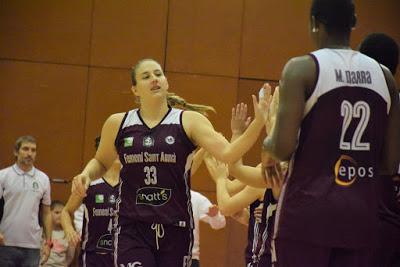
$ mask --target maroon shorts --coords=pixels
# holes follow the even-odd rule
[[[116,231],[114,243],[115,247],[114,260],[114,266],[156,267],[159,266],[168,267],[187,266],[191,266],[191,254],[193,243],[193,230],[187,227],[181,227],[170,225],[155,224],[140,222],[131,222],[133,223],[119,225]]]
[[[323,247],[299,241],[277,239],[275,242],[276,262],[272,265],[275,267],[308,267],[312,266],[315,267],[376,267],[373,262],[374,256],[374,249],[351,249],[341,248]]]
[[[111,253],[105,254],[101,254],[94,252],[89,252],[81,251],[80,258],[79,257],[80,265],[78,266],[87,267],[108,267],[113,266],[114,262],[113,261],[113,254]]]

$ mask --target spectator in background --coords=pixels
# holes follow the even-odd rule
[[[42,266],[49,267],[68,267],[72,260],[74,255],[75,247],[68,244],[68,240],[66,239],[65,234],[62,228],[61,223],[61,212],[64,206],[63,202],[57,200],[53,200],[51,204],[52,225],[53,229],[52,234],[52,240],[53,246],[50,252],[49,260]]]
[[[192,250],[192,267],[200,267],[200,241],[199,222],[200,220],[210,225],[212,229],[220,229],[226,226],[226,222],[225,217],[221,214],[217,206],[212,204],[208,198],[198,192],[191,190],[191,200],[193,212],[193,215],[195,226],[193,230],[194,238],[194,244]]]
[[[31,136],[22,136],[16,140],[14,153],[16,160],[15,164],[0,171],[0,199],[4,199],[4,210],[0,225],[0,267],[35,267],[39,266],[42,230],[39,225],[39,206],[43,217],[45,240],[42,250],[42,263],[47,262],[52,244],[51,240],[52,234],[52,225],[50,207],[51,202],[50,193],[50,183],[47,175],[34,167],[37,150],[36,140]]]

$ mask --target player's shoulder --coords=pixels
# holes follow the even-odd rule
[[[304,72],[315,69],[316,67],[316,60],[311,54],[307,54],[307,55],[300,56],[291,58],[286,64],[285,67],[285,71],[291,73]]]
[[[113,122],[121,122],[122,120],[125,116],[127,112],[119,112],[121,113],[116,113],[112,114],[108,117],[106,121]]]
[[[305,88],[312,88],[316,81],[318,75],[317,64],[318,64],[316,60],[311,54],[291,58],[286,64],[283,71],[282,76],[282,80],[287,81],[295,81],[300,84],[304,85]]]

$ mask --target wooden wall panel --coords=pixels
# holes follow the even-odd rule
[[[87,115],[85,131],[84,160],[85,165],[95,154],[94,139],[101,134],[101,130],[104,122],[111,114],[121,112],[126,112],[134,107],[134,99],[133,94],[130,89],[131,88],[130,73],[128,69],[124,70],[101,68],[90,68],[88,98],[86,109]]]
[[[188,0],[184,1],[176,0],[171,0],[169,10],[167,57],[166,62],[166,70],[169,71],[218,75],[237,77],[239,68],[240,43],[241,33],[241,24],[243,0],[221,0],[217,1],[209,0]]]
[[[89,56],[89,43],[91,24],[92,0],[60,0],[56,1],[48,0],[38,0],[34,1],[26,0],[14,0],[10,1],[1,1],[0,6],[0,58],[13,59],[76,64],[88,64]]]
[[[240,78],[253,78],[273,80],[279,80],[280,78],[282,69],[289,58],[307,53],[313,49],[308,33],[309,11],[310,5],[304,1],[254,0],[247,0],[245,3],[243,25],[242,45],[240,61]]]
[[[14,142],[18,136],[29,134],[37,138],[38,148],[36,165],[52,178],[69,178],[80,170],[82,161],[82,151],[84,118],[86,91],[87,68],[72,66],[5,61],[0,61],[0,146],[6,152],[0,154],[0,163],[7,165],[13,164],[12,150]],[[54,191],[52,196],[63,195],[66,193]]]
[[[247,242],[247,227],[237,222],[231,218],[227,218],[227,226],[226,231],[228,231],[227,236],[227,251],[225,259],[225,264],[222,266],[236,267],[240,267],[245,266],[245,259],[244,255]]]
[[[211,105],[217,110],[217,114],[210,114],[210,119],[216,130],[220,132],[229,139],[231,134],[230,131],[230,126],[231,108],[236,101],[237,79],[231,78],[196,75],[173,73],[167,73],[170,87],[170,91],[175,93],[185,98],[188,102],[200,104]],[[208,174],[205,167],[202,165],[192,179],[192,186],[198,190],[211,191],[215,191],[215,186]]]
[[[91,46],[91,64],[97,66],[130,67],[138,60],[144,58],[155,58],[162,66],[164,63],[166,38],[167,22],[168,1],[161,0],[143,1],[135,1],[125,0],[121,1],[105,0],[95,1],[93,20],[93,34]]]

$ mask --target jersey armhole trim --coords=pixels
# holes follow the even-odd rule
[[[183,113],[186,111],[182,110],[179,116],[180,123],[180,127],[183,134],[185,138],[184,141],[194,149],[198,147],[191,141],[186,132],[183,125]]]
[[[320,68],[319,63],[315,55],[311,53],[310,52],[310,57],[312,58],[315,63],[316,69],[316,75],[314,83],[310,91],[310,95],[305,98],[305,102],[307,102],[308,99],[311,98],[311,97],[316,89],[319,80]]]
[[[118,142],[122,129],[122,128],[127,117],[130,111],[129,111],[127,112],[126,112],[123,118],[119,127],[118,132],[114,141],[114,145],[116,149],[117,153],[118,151]]]

